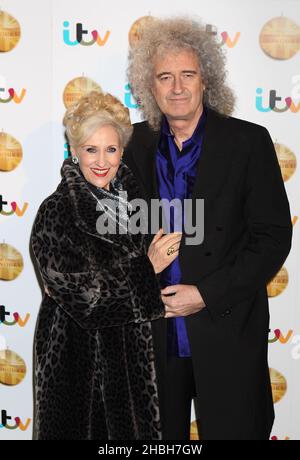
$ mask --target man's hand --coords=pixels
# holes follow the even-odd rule
[[[187,316],[198,312],[204,308],[205,306],[204,302],[197,287],[193,285],[187,285],[179,284],[177,285],[169,286],[161,290],[162,300],[165,305],[166,312],[165,314],[165,318],[177,317],[182,316]],[[175,294],[173,295],[167,295],[169,294]]]

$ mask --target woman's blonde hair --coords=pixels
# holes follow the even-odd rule
[[[113,126],[118,133],[121,147],[125,147],[131,137],[133,129],[130,119],[129,111],[117,98],[110,94],[96,91],[91,91],[74,104],[68,108],[63,119],[63,123],[66,129],[66,135],[70,146],[77,148],[84,143],[99,127],[107,125]]]
[[[207,31],[200,21],[186,17],[182,18],[173,17],[164,19],[155,18],[145,24],[140,37],[136,44],[129,51],[128,79],[134,96],[139,101],[141,110],[145,118],[153,129],[159,130],[162,116],[151,90],[154,82],[154,60],[156,56],[164,56],[165,53],[184,50],[192,50],[197,56],[205,89],[203,99],[205,105],[224,115],[230,115],[234,109],[235,99],[233,92],[226,83],[225,57],[224,52],[214,36]]]

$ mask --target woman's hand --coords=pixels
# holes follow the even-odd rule
[[[180,243],[182,237],[182,233],[178,232],[167,234],[163,236],[163,229],[160,229],[154,237],[149,247],[148,252],[148,256],[154,268],[155,273],[161,273],[178,255]]]

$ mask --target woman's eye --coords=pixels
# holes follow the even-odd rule
[[[89,148],[88,148],[85,150],[89,153],[96,153],[97,151],[97,149],[91,147]]]
[[[117,151],[117,148],[115,147],[108,147],[107,150],[108,152],[113,153]]]

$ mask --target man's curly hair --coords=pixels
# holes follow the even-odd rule
[[[153,129],[159,130],[162,115],[151,91],[153,85],[154,73],[153,63],[156,56],[175,51],[186,50],[193,50],[198,57],[202,80],[205,86],[203,101],[205,105],[224,115],[230,115],[234,108],[235,98],[233,93],[226,83],[225,56],[220,44],[217,43],[215,36],[208,33],[200,21],[187,18],[176,18],[158,19],[154,18],[146,23],[140,37],[136,44],[129,49],[129,61],[127,73],[129,82],[134,96],[139,103],[141,111]]]

